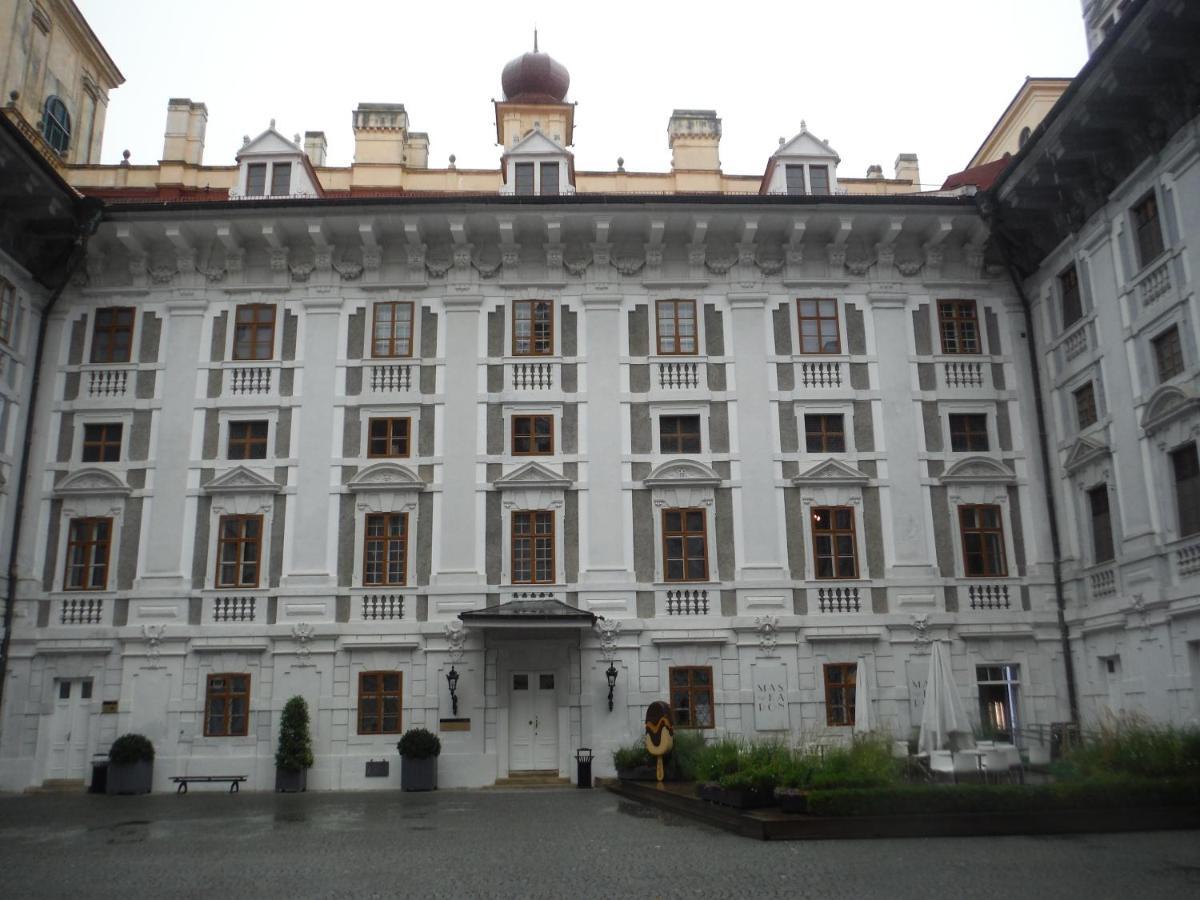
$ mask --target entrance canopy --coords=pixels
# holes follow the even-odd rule
[[[594,614],[571,606],[554,598],[548,597],[533,599],[518,599],[481,609],[459,613],[459,619],[469,626],[488,629],[552,630],[559,629],[590,629],[597,619]]]

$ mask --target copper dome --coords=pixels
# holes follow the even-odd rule
[[[564,100],[570,84],[570,77],[566,68],[548,55],[535,49],[509,62],[504,68],[502,74],[502,87],[507,101],[558,103]]]

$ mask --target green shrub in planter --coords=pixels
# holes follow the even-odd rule
[[[849,748],[835,748],[827,751],[810,778],[811,789],[871,788],[882,787],[898,783],[902,774],[903,764],[892,756],[890,744],[887,740],[871,737],[856,739]]]
[[[280,730],[275,758],[276,766],[276,791],[306,791],[307,772],[314,762],[309,724],[310,718],[306,702],[302,696],[294,696],[287,701],[282,712]]]
[[[401,758],[401,786],[404,791],[424,791],[435,790],[437,786],[437,759],[441,750],[441,742],[437,735],[423,728],[416,728],[406,731],[397,745]]]
[[[1096,733],[1087,735],[1081,745],[1070,749],[1065,758],[1052,765],[1052,771],[1058,778],[1091,778],[1107,776],[1162,777],[1200,777],[1200,728],[1157,725],[1134,714],[1104,722]]]
[[[133,794],[150,793],[152,785],[154,752],[153,743],[143,735],[130,733],[120,736],[110,748],[106,790],[107,794]]]
[[[675,735],[673,748],[669,757],[669,761],[681,781],[694,781],[698,779],[698,765],[701,755],[707,746],[702,731],[687,729],[678,729]]]
[[[642,766],[653,765],[653,759],[645,748],[643,740],[639,740],[629,745],[618,748],[612,752],[614,767],[619,771],[631,771]]]

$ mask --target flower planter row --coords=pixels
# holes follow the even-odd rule
[[[737,809],[760,809],[778,806],[783,812],[803,814],[807,812],[807,792],[803,791],[779,788],[762,790],[750,789],[733,789],[723,788],[714,782],[697,785],[697,794],[703,800]]]

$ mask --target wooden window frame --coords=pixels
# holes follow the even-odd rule
[[[537,194],[537,190],[536,173],[537,171],[535,162],[514,162],[513,177],[514,178],[513,187],[514,195],[519,196],[533,196]],[[529,191],[522,191],[521,173],[523,167],[528,167],[529,175]]]
[[[269,361],[275,358],[275,335],[277,319],[277,306],[273,303],[251,303],[237,305],[234,310],[233,323],[233,346],[232,359],[236,361]],[[239,329],[248,328],[250,337],[247,342],[250,355],[243,355],[240,351]],[[243,310],[252,311],[252,318],[246,322],[238,321]],[[265,343],[267,347],[267,356],[257,355],[257,347]],[[261,314],[269,310],[269,319],[262,318]],[[265,342],[259,336],[265,332],[268,336]]]
[[[99,307],[94,314],[90,362],[94,364],[109,364],[128,363],[132,360],[133,335],[136,319],[136,308],[127,306],[117,307]],[[122,334],[127,336],[127,344],[123,356],[116,351],[117,337]],[[129,322],[123,325],[120,320],[123,313],[128,313]],[[109,320],[103,325],[101,320],[102,316]],[[107,340],[101,341],[103,335]]]
[[[1111,562],[1115,559],[1115,536],[1113,532],[1111,509],[1107,484],[1103,483],[1087,490],[1086,494],[1092,541],[1093,564],[1098,565]],[[1102,497],[1102,505],[1096,502]]]
[[[554,418],[553,414],[537,414],[515,414],[510,417],[510,445],[512,456],[546,456],[553,455],[555,451],[555,437]],[[542,435],[537,432],[537,423],[541,419],[549,422],[549,430],[547,435]],[[547,449],[539,449],[537,445],[541,438],[547,438],[549,442]],[[518,424],[528,424],[528,432],[524,434],[518,434]],[[527,449],[520,449],[518,441],[528,441]]]
[[[291,188],[292,166],[291,162],[272,162],[270,170],[270,183],[269,188],[271,197],[285,197],[291,195]],[[282,168],[286,168],[287,174],[287,183],[283,186],[285,189],[281,191],[277,190],[278,174]]]
[[[655,301],[656,348],[658,356],[695,356],[699,354],[699,326],[696,301],[692,299],[667,299]],[[690,307],[691,313],[692,332],[690,336],[692,341],[692,350],[681,349],[680,321],[687,321],[687,316],[681,316],[679,311]],[[665,336],[662,327],[664,320],[672,322],[673,334]],[[664,316],[664,311],[669,306],[671,311],[669,316]],[[674,349],[664,348],[669,343],[674,343]]]
[[[1064,270],[1058,277],[1060,292],[1060,311],[1063,330],[1069,328],[1081,320],[1083,316],[1082,296],[1081,292],[1077,265],[1073,263]]]
[[[110,517],[77,517],[69,520],[68,525],[63,581],[63,590],[73,592],[95,592],[107,590],[110,573],[114,519]],[[82,583],[77,586],[72,585],[71,572],[75,567],[82,571]],[[82,552],[82,561],[79,566],[73,566],[72,560],[77,549]],[[93,575],[97,570],[101,575],[101,584],[95,586]],[[107,531],[104,537],[97,536],[101,525]],[[82,535],[78,535],[76,529],[83,529]]]
[[[1171,478],[1176,505],[1179,538],[1189,537],[1200,533],[1200,446],[1193,441],[1176,448],[1170,452]],[[1181,462],[1193,468],[1193,472],[1180,478]]]
[[[810,528],[812,535],[813,567],[814,579],[825,581],[846,581],[857,580],[860,575],[857,541],[855,507],[843,505],[812,507],[810,517]],[[838,538],[849,537],[852,551],[853,573],[848,575],[839,574],[839,561],[848,556],[837,552]],[[838,513],[849,513],[849,528],[837,527]],[[829,559],[832,574],[826,575],[820,574],[820,563],[821,559]],[[829,553],[821,553],[818,542],[825,536],[829,541]],[[829,527],[818,527],[821,512],[828,515]]]
[[[557,580],[557,557],[555,512],[551,510],[518,510],[512,512],[510,520],[510,576],[512,584],[525,584],[534,585],[555,584]],[[520,541],[529,541],[529,579],[518,578],[517,548]],[[549,555],[548,578],[538,579],[538,540],[548,538],[549,542]],[[549,532],[538,535],[537,528],[539,519],[549,522]],[[529,521],[529,531],[525,533],[518,533],[518,525],[520,521]]]
[[[712,666],[670,666],[668,670],[668,687],[672,716],[676,728],[691,730],[709,730],[716,727],[714,684]],[[696,697],[706,697],[710,720],[708,724],[697,724],[694,720],[694,712],[697,708]],[[676,689],[687,695],[687,722],[681,721],[680,708],[675,702]],[[694,676],[696,672],[707,672],[707,684],[696,683]],[[679,685],[675,683],[677,673],[687,673],[687,685]]]
[[[0,343],[11,345],[14,331],[17,311],[17,298],[15,286],[4,278],[0,278]]]
[[[366,438],[367,444],[367,458],[376,459],[395,459],[410,458],[412,449],[411,417],[383,417],[368,417]],[[375,447],[376,438],[374,434],[376,423],[384,423],[387,435],[382,438],[386,442],[388,450],[382,453],[376,452]],[[401,438],[399,431],[403,431],[403,452],[399,453],[389,452],[394,442]],[[397,423],[404,423],[402,427]]]
[[[661,512],[662,542],[662,569],[663,581],[667,583],[707,583],[710,579],[709,551],[707,527],[708,521],[707,510],[701,507],[664,508]],[[688,577],[689,564],[695,560],[687,551],[689,539],[701,538],[703,550],[703,572],[701,577]],[[678,540],[680,544],[681,577],[672,578],[669,571],[671,558],[668,547],[671,540]],[[688,515],[697,512],[701,517],[701,527],[699,531],[689,529],[687,523]],[[672,515],[679,515],[680,525],[678,530],[671,530],[668,525],[668,518]]]
[[[81,461],[92,463],[115,463],[120,461],[124,432],[123,422],[105,422],[103,423],[83,423],[83,434],[81,446]],[[107,451],[116,449],[112,458],[106,458]],[[89,451],[94,451],[94,456],[89,459]]]
[[[234,460],[245,460],[264,459],[268,458],[270,426],[268,420],[233,420],[228,422],[227,448],[227,459]],[[251,431],[255,425],[265,426],[265,432],[261,438],[252,435]],[[261,455],[254,455],[253,450],[261,446]],[[240,431],[244,428],[246,433],[238,435],[234,431]],[[235,454],[235,448],[239,448],[239,454]]]
[[[846,453],[845,413],[804,413],[804,421],[806,454]],[[830,421],[836,419],[838,425],[836,429],[829,427]],[[817,427],[812,426],[814,420]]]
[[[262,582],[262,555],[264,524],[264,516],[260,514],[219,515],[217,526],[217,540],[216,569],[214,577],[214,587],[218,589],[254,589],[259,587]],[[236,548],[235,560],[232,564],[235,568],[236,575],[233,581],[228,582],[223,580],[222,571],[225,565],[223,561],[223,551],[225,546],[232,546]],[[241,522],[239,533],[232,537],[226,537],[225,532],[226,523]],[[253,537],[247,537],[245,533],[245,523],[254,520],[257,524],[257,534]],[[253,583],[246,582],[243,577],[243,569],[253,564],[255,577]],[[254,546],[255,555],[253,560],[243,559],[243,548],[247,546]]]
[[[790,196],[802,196],[807,195],[808,191],[806,174],[804,164],[784,164],[784,179],[785,193]],[[798,174],[798,185],[793,181],[792,174]],[[793,190],[794,187],[799,187],[799,190]]]
[[[244,737],[249,735],[251,678],[250,673],[211,673],[206,676],[205,708],[204,713],[204,737]],[[231,722],[234,717],[232,712],[233,700],[241,698],[244,704],[241,730],[233,730]],[[212,729],[213,703],[217,698],[223,700],[222,719],[219,731]],[[244,690],[234,690],[234,679],[244,679]],[[227,683],[220,689],[214,689],[214,681],[219,679],[223,680]]]
[[[695,455],[703,452],[703,419],[698,413],[664,414],[659,416],[659,453],[667,455]],[[677,426],[684,420],[695,420],[696,426],[695,432],[686,431]],[[685,441],[694,437],[697,446],[692,450],[686,449]],[[672,423],[675,427],[668,429],[668,423]]]
[[[1099,422],[1099,412],[1096,400],[1094,382],[1089,381],[1072,392],[1072,396],[1077,426],[1081,431]]]
[[[1002,506],[996,504],[963,504],[958,507],[959,530],[962,554],[964,578],[1004,578],[1008,577],[1005,537]],[[976,573],[970,571],[968,544],[968,535],[994,536],[998,559],[993,556],[988,540],[981,539],[979,543],[979,555],[982,559],[984,571]],[[995,511],[997,524],[994,528],[981,525],[983,511]],[[976,516],[975,525],[969,527],[967,521],[968,513]]]
[[[372,358],[411,358],[413,354],[413,341],[415,330],[415,304],[410,301],[382,301],[374,304],[372,312],[371,349]],[[388,352],[379,353],[379,313],[381,308],[391,309],[390,333],[386,340]],[[406,352],[402,352],[396,348],[401,340],[397,335],[398,311],[401,307],[408,310],[408,332]]]
[[[269,174],[269,168],[268,164],[264,162],[254,163],[247,163],[247,174],[246,179],[245,196],[250,197],[267,197]],[[255,192],[252,188],[252,173],[260,171],[262,174],[262,182],[261,191]]]
[[[1131,210],[1139,271],[1162,256],[1166,248],[1156,192],[1152,189],[1135,204]]]
[[[936,302],[940,347],[942,355],[983,355],[982,334],[979,325],[978,305],[975,299],[941,299]],[[974,349],[968,349],[964,346],[969,339],[974,341]],[[968,325],[974,334],[967,335]]]
[[[856,721],[857,679],[857,665],[853,663],[824,663],[823,668],[827,727],[853,727]],[[831,698],[834,691],[842,690],[842,702],[835,704]],[[835,672],[838,678],[830,678]]]
[[[1183,373],[1186,369],[1179,327],[1173,324],[1159,333],[1151,339],[1151,346],[1154,358],[1156,376],[1160,384],[1165,383]]]
[[[538,177],[537,192],[539,195],[556,196],[561,193],[561,176],[560,164],[557,162],[546,162],[544,161],[539,163],[538,170]],[[552,192],[546,190],[546,175],[547,171],[553,171],[554,189]]]
[[[407,586],[408,542],[408,514],[404,512],[389,512],[385,513],[368,513],[364,518],[364,533],[362,583],[365,587]],[[389,572],[389,556],[392,546],[399,544],[400,563],[399,580],[391,580]],[[370,554],[373,546],[382,546],[379,568],[382,576],[374,581],[370,576]],[[372,519],[381,521],[383,530],[380,535],[372,536],[371,531]],[[390,526],[393,521],[400,521],[400,535],[390,535]]]
[[[358,682],[357,735],[400,734],[403,729],[403,672],[396,670],[374,670],[360,672]],[[394,728],[387,728],[384,723],[385,717],[383,710],[386,698],[395,698],[397,702],[396,722]],[[376,727],[367,729],[364,725],[364,699],[373,699],[376,704]],[[377,687],[371,691],[366,690],[365,683],[371,677],[377,678]],[[392,677],[397,678],[397,687],[393,690],[387,690],[386,679]]]
[[[798,336],[797,350],[799,355],[805,356],[826,355],[841,355],[842,345],[840,325],[840,304],[836,298],[806,298],[796,300]],[[807,320],[816,322],[816,338],[817,349],[812,350],[805,349],[805,341],[804,324]],[[826,349],[822,339],[822,322],[834,322],[834,332],[836,336],[836,345],[831,349]],[[805,303],[815,303],[815,314],[809,316],[803,312]],[[833,314],[828,316],[822,312],[822,304],[832,304]]]
[[[947,418],[951,453],[985,453],[990,451],[990,437],[988,429],[987,414],[974,412],[948,413]],[[978,427],[981,419],[983,427]],[[978,445],[982,439],[982,446]]]
[[[555,316],[554,301],[547,299],[522,299],[513,302],[511,316],[512,333],[511,348],[513,357],[546,357],[553,356],[555,344],[554,337]],[[537,340],[535,334],[536,310],[539,305],[544,305],[548,310],[548,333],[546,350],[536,350]],[[530,316],[529,349],[525,351],[518,350],[518,310],[527,306],[530,310]]]
[[[814,196],[828,196],[833,194],[832,182],[828,165],[814,165],[810,164],[806,173],[808,185],[808,193]],[[819,171],[823,174],[824,180],[824,184],[820,190],[818,188],[813,177],[814,173]]]

